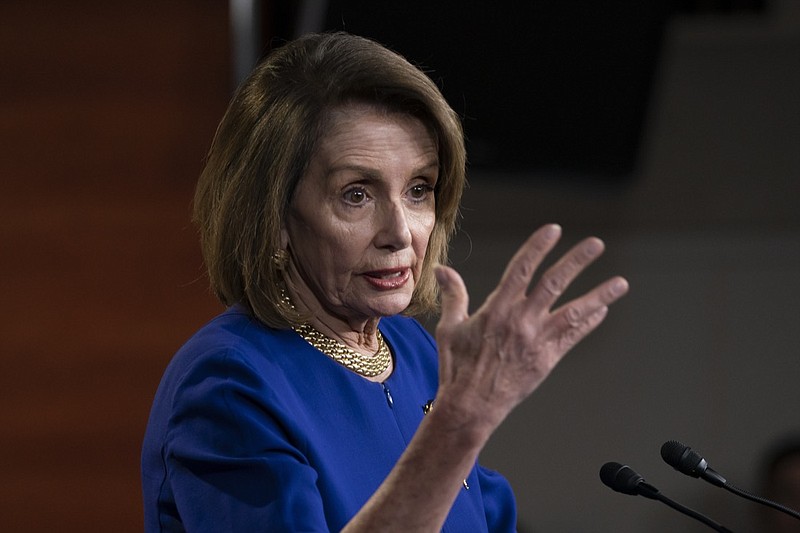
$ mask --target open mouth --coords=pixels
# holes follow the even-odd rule
[[[367,272],[363,274],[366,280],[371,284],[377,288],[387,290],[399,288],[405,284],[410,278],[410,268],[404,268],[402,269],[398,269],[386,270]]]
[[[368,273],[369,276],[378,278],[383,279],[388,279],[400,277],[403,273],[403,271],[394,271],[396,272],[382,273]]]

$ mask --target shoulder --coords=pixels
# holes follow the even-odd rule
[[[198,385],[201,391],[213,384],[227,388],[248,385],[259,388],[263,387],[266,379],[273,378],[273,382],[280,383],[285,364],[285,353],[293,351],[292,344],[299,339],[289,330],[280,330],[266,327],[251,317],[244,309],[232,307],[211,320],[188,339],[172,358],[165,371],[157,395],[177,401],[176,395],[181,395]]]
[[[234,306],[209,321],[184,343],[172,359],[169,367],[186,368],[209,359],[239,359],[256,364],[258,359],[268,359],[270,354],[276,351],[281,351],[282,346],[290,342],[292,338],[290,331],[270,328],[260,323],[241,307]]]
[[[209,321],[190,337],[178,353],[206,348],[212,348],[220,346],[228,347],[232,345],[239,346],[243,349],[247,349],[248,345],[276,335],[281,330],[275,330],[264,326],[252,317],[243,307],[234,306],[229,308]]]
[[[203,426],[210,435],[222,429],[230,432],[247,431],[246,417],[256,418],[271,410],[281,410],[292,397],[293,385],[297,373],[292,367],[293,344],[302,341],[290,330],[279,330],[266,327],[251,318],[243,309],[231,308],[214,318],[201,328],[179,349],[166,368],[156,392],[151,410],[148,433],[158,442],[165,439],[171,428],[173,433]]]

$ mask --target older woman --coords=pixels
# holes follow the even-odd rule
[[[538,386],[567,351],[604,320],[609,305],[627,291],[625,279],[615,277],[569,303],[553,308],[562,291],[604,248],[596,237],[581,241],[529,288],[534,272],[559,238],[560,227],[548,224],[534,233],[511,261],[495,292],[470,316],[466,289],[459,275],[446,265],[447,243],[454,230],[465,177],[465,155],[460,122],[429,78],[402,58],[369,40],[341,33],[309,36],[285,45],[260,64],[235,95],[217,133],[197,189],[195,211],[213,289],[228,309],[191,337],[171,362],[157,391],[144,443],[142,464],[146,531],[513,531],[517,516],[510,488],[502,477],[475,464],[480,450],[510,411]],[[435,341],[411,316],[435,310],[442,300]]]

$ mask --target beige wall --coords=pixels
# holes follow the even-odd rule
[[[590,232],[605,238],[609,250],[586,282],[619,272],[631,280],[631,293],[612,310],[603,329],[572,353],[543,387],[500,430],[483,455],[483,461],[509,475],[516,489],[523,523],[540,532],[583,531],[641,532],[706,531],[706,527],[656,502],[615,493],[601,484],[597,472],[606,461],[627,463],[668,496],[708,514],[733,530],[753,530],[756,505],[704,482],[681,475],[661,461],[659,450],[665,440],[679,440],[704,454],[712,466],[735,485],[758,492],[759,467],[763,451],[784,432],[800,430],[800,178],[800,20],[795,14],[778,12],[761,21],[713,20],[675,21],[670,28],[650,114],[640,175],[629,185],[618,189],[572,185],[554,186],[552,180],[531,178],[526,186],[491,175],[473,175],[463,226],[471,239],[461,238],[455,254],[478,302],[500,274],[501,264],[529,232],[542,222],[561,221],[566,241],[573,242]]]

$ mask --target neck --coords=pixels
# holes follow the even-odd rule
[[[323,335],[342,343],[356,351],[365,355],[374,355],[379,346],[377,337],[379,317],[360,318],[350,317],[344,317],[327,311],[310,290],[304,284],[299,286],[286,279],[287,292],[292,304],[303,314],[310,316],[309,324]]]

